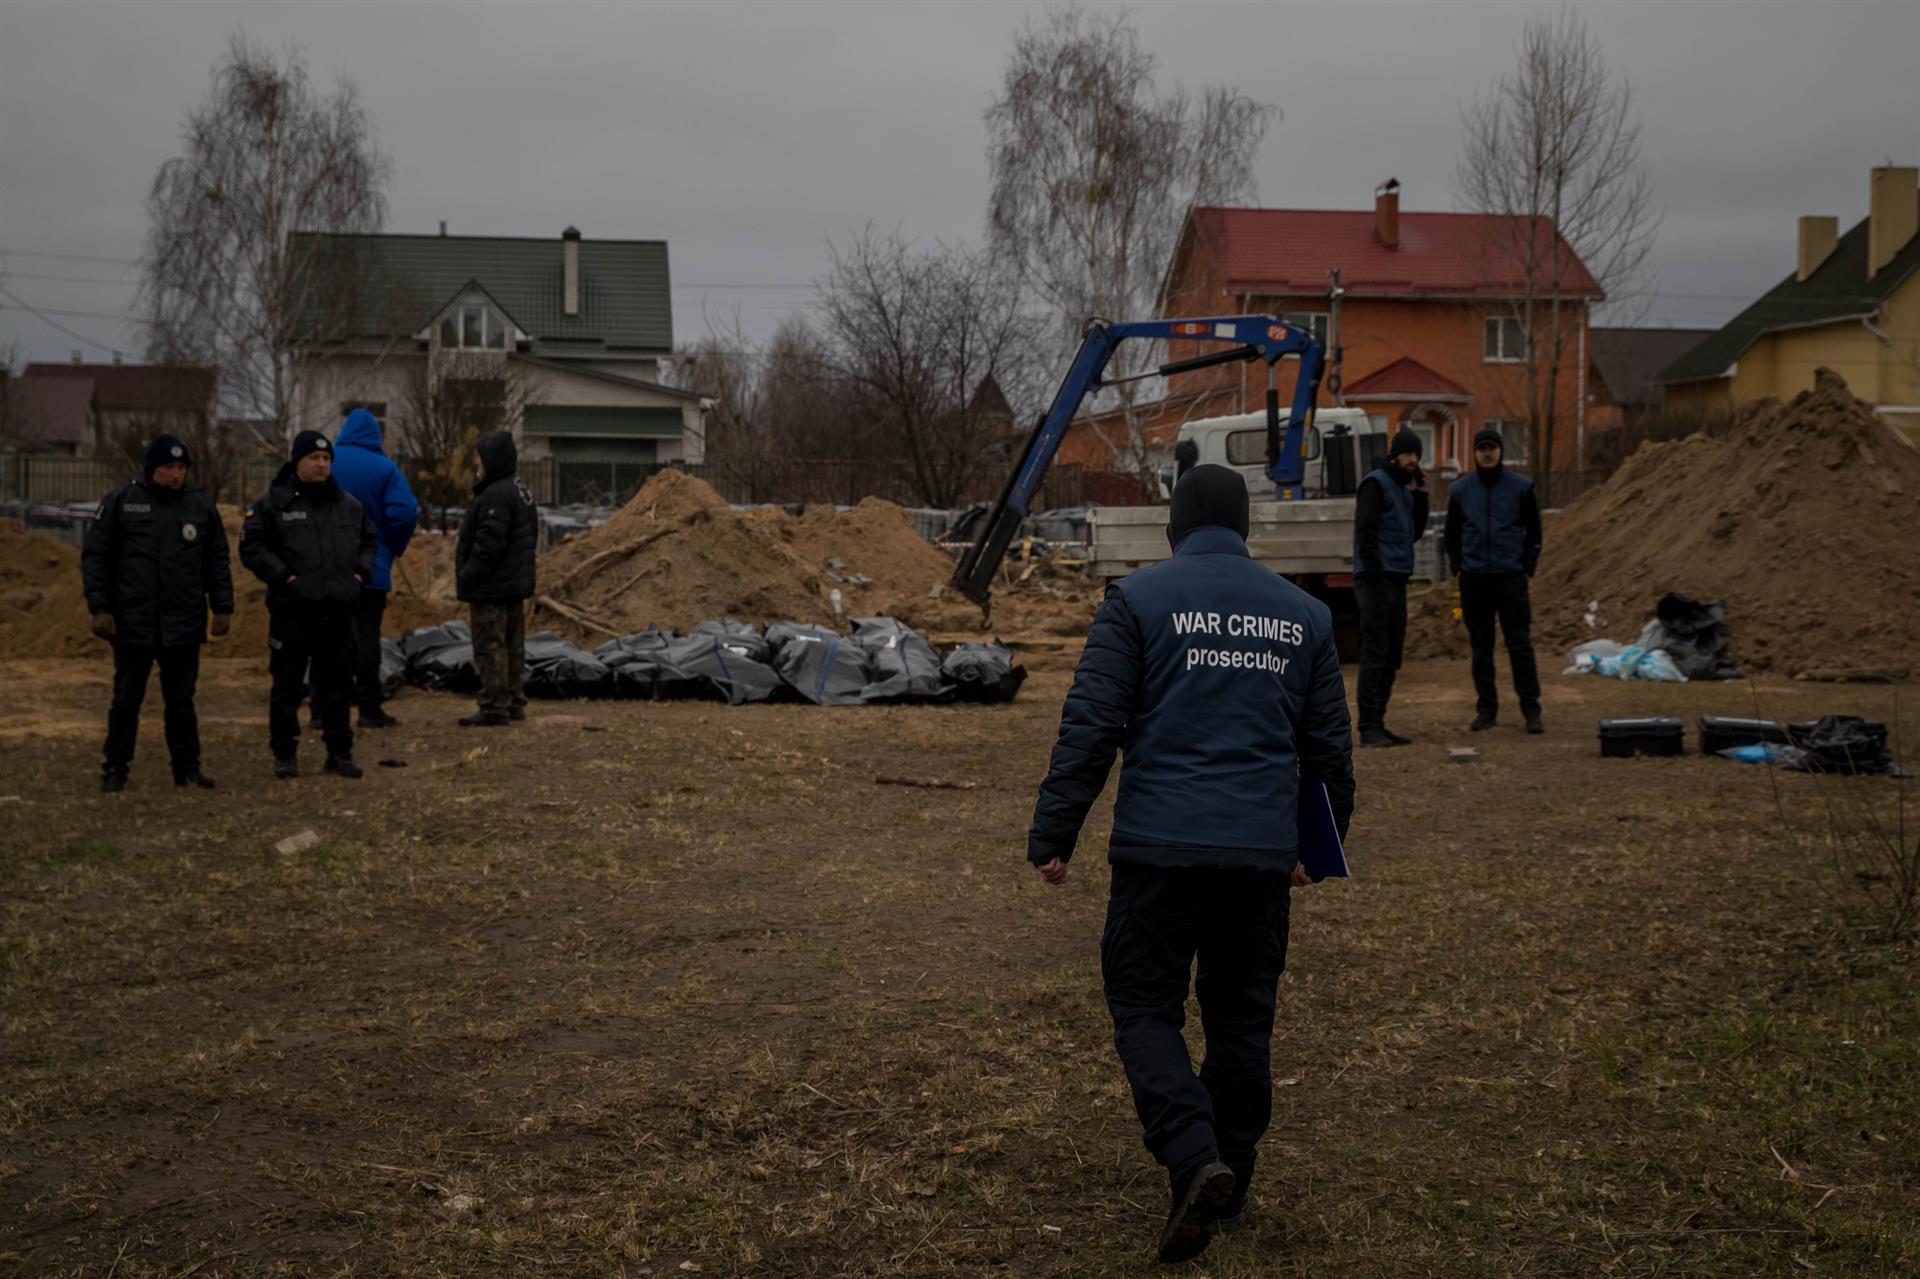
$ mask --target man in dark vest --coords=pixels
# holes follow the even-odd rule
[[[1497,432],[1486,428],[1475,435],[1475,474],[1451,486],[1444,537],[1449,562],[1458,580],[1462,612],[1471,643],[1471,668],[1476,691],[1476,714],[1471,731],[1489,730],[1497,723],[1498,699],[1493,650],[1496,619],[1504,635],[1516,692],[1528,734],[1542,734],[1541,687],[1530,636],[1531,614],[1528,580],[1536,570],[1543,540],[1539,507],[1530,480],[1503,466],[1503,441]]]
[[[227,635],[234,607],[228,545],[216,503],[202,490],[185,486],[192,456],[183,441],[163,433],[147,446],[142,476],[104,498],[86,537],[80,565],[94,634],[113,643],[115,672],[101,782],[104,793],[124,790],[135,748],[140,712],[151,670],[158,665],[164,706],[164,731],[176,786],[215,787],[200,767],[200,746],[194,700],[201,646],[208,635],[208,611],[213,612],[212,635]]]
[[[1030,829],[1027,858],[1049,884],[1064,884],[1086,814],[1104,788],[1117,750],[1124,756],[1108,854],[1113,876],[1101,954],[1105,994],[1147,1148],[1171,1176],[1171,1208],[1158,1245],[1161,1261],[1186,1260],[1244,1220],[1258,1142],[1270,1122],[1270,1048],[1278,980],[1286,956],[1290,888],[1310,882],[1298,864],[1297,836],[1302,777],[1322,777],[1343,838],[1355,803],[1350,728],[1329,609],[1249,557],[1249,497],[1243,477],[1227,467],[1199,464],[1176,481],[1167,530],[1174,555],[1109,586],[1080,659]],[[1181,1031],[1195,956],[1206,1056],[1196,1076]]]
[[[363,775],[352,757],[353,735],[349,711],[354,613],[375,566],[378,539],[361,505],[338,485],[331,473],[332,445],[322,433],[305,429],[295,437],[289,462],[278,474],[268,492],[246,510],[240,547],[241,560],[269,589],[270,742],[276,779],[298,777],[299,705],[308,694],[307,675],[311,667],[312,695],[321,716],[326,750],[325,771],[352,779]]]
[[[1357,684],[1359,744],[1365,748],[1405,745],[1411,740],[1387,729],[1384,720],[1398,669],[1402,665],[1407,619],[1406,588],[1414,566],[1414,544],[1424,535],[1429,512],[1428,482],[1419,462],[1423,447],[1418,435],[1403,426],[1391,440],[1387,461],[1364,476],[1356,494],[1353,564],[1361,633],[1361,658]]]
[[[459,725],[493,727],[524,720],[525,602],[534,594],[539,527],[538,511],[530,491],[517,475],[517,452],[511,433],[499,431],[481,436],[475,446],[479,465],[474,499],[463,518],[456,544],[456,591],[459,599],[469,604],[474,657],[482,684],[475,713],[459,718]]]

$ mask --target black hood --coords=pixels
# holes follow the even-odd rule
[[[483,435],[476,441],[475,451],[484,467],[484,475],[480,483],[487,483],[514,475],[517,470],[517,450],[512,435],[504,431],[495,431]]]
[[[1172,496],[1168,526],[1169,545],[1176,547],[1186,534],[1200,527],[1218,527],[1231,530],[1243,539],[1248,536],[1250,500],[1245,480],[1237,471],[1215,464],[1202,464],[1191,468],[1177,480]]]

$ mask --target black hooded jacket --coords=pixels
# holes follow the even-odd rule
[[[234,601],[227,540],[217,506],[205,492],[196,488],[171,489],[145,478],[120,487],[103,500],[86,535],[80,566],[89,612],[111,614],[116,620],[116,639],[135,644],[169,647],[204,643],[207,612],[232,614]]]
[[[517,475],[517,453],[511,435],[503,431],[482,436],[475,446],[484,467],[484,476],[476,486],[476,495],[463,518],[456,545],[456,586],[458,599],[471,603],[510,603],[528,599],[535,593],[539,522],[537,508],[530,491]]]
[[[282,467],[269,491],[246,510],[240,546],[241,562],[268,586],[269,608],[292,602],[351,604],[358,602],[363,585],[372,579],[379,542],[361,504],[342,490],[332,477],[316,485],[298,481],[293,462]]]

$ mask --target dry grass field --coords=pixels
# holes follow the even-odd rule
[[[160,748],[157,689],[128,793],[94,791],[108,671],[97,660],[0,663],[0,1275],[1122,1275],[1147,1273],[1165,1185],[1141,1147],[1099,992],[1096,947],[1104,904],[1103,803],[1064,889],[1049,890],[1023,865],[1024,832],[1073,656],[1060,644],[1027,651],[1035,676],[1012,707],[836,710],[681,703],[537,704],[523,728],[480,734],[454,727],[460,699],[408,691],[391,705],[402,727],[361,740],[362,783],[318,775],[274,783],[264,739],[265,678],[253,662],[209,662],[200,699],[214,794],[175,792]],[[1361,755],[1353,881],[1299,891],[1275,1048],[1276,1109],[1250,1228],[1184,1270],[1204,1276],[1897,1275],[1920,1271],[1920,1021],[1913,949],[1866,936],[1817,837],[1869,807],[1884,816],[1916,783],[1781,776],[1711,758],[1600,760],[1593,721],[1622,713],[1892,712],[1892,690],[1790,684],[1657,686],[1552,678],[1546,738],[1463,732],[1472,699],[1463,663],[1409,667],[1392,717],[1416,747]],[[269,845],[309,827],[323,842],[288,858]],[[1478,763],[1446,763],[1454,744],[1479,747]]]

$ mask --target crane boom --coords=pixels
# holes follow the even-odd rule
[[[1223,348],[1163,365],[1135,377],[1163,377],[1217,365],[1259,359],[1267,363],[1267,468],[1282,502],[1303,497],[1303,443],[1311,423],[1324,361],[1324,346],[1308,331],[1272,315],[1235,316],[1112,323],[1098,319],[1090,323],[1084,339],[1046,414],[1035,425],[1001,496],[956,569],[951,585],[985,608],[989,605],[992,580],[1068,430],[1086,397],[1098,388],[1134,378],[1104,381],[1102,375],[1120,343],[1129,340],[1189,341],[1227,344]],[[1276,365],[1289,354],[1300,358],[1290,413],[1282,439]]]

